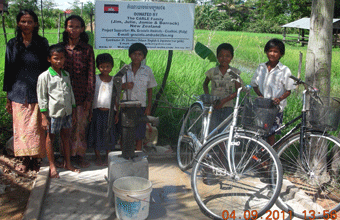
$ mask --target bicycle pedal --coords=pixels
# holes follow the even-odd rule
[[[238,141],[236,142],[231,142],[231,145],[235,146],[239,146],[240,144],[240,142]]]

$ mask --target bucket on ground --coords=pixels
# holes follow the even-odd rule
[[[147,179],[141,177],[130,176],[126,177],[122,177],[113,182],[113,189],[115,200],[115,209],[116,215],[118,219],[125,220],[142,220],[146,219],[149,213],[150,196],[152,189],[152,183]]]

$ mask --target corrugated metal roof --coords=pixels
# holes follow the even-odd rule
[[[308,29],[309,31],[310,27],[310,18],[302,18],[300,19],[295,21],[284,25],[280,27],[288,27],[293,28]],[[333,24],[337,23],[339,22],[340,24],[340,19],[333,19]],[[336,26],[338,26],[337,24]]]

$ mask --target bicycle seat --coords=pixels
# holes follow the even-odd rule
[[[200,95],[199,99],[205,104],[211,105],[215,103],[216,101],[221,99],[220,97],[211,95],[209,94],[202,94],[204,95]]]

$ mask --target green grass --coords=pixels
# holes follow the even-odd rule
[[[162,144],[169,141],[176,143],[178,134],[181,124],[181,118],[185,111],[177,108],[167,108],[171,106],[182,108],[188,107],[191,102],[190,97],[204,93],[202,86],[205,77],[204,73],[210,68],[214,66],[214,64],[202,59],[196,55],[194,51],[174,51],[173,58],[167,84],[161,101],[157,110],[156,115],[160,117],[161,121],[159,128],[159,138]],[[259,63],[266,62],[267,58],[263,51],[265,45],[268,40],[275,37],[282,40],[282,35],[239,32],[207,31],[200,30],[195,30],[194,41],[203,43],[215,52],[218,45],[223,42],[231,43],[234,47],[235,51],[234,58],[231,65],[240,69],[242,73],[241,76],[245,83],[249,84],[253,74]],[[280,61],[289,67],[294,75],[297,75],[299,63],[299,53],[303,53],[302,69],[301,78],[304,80],[307,46],[303,47],[294,43],[286,43],[286,55]],[[151,67],[158,83],[158,87],[154,89],[154,94],[157,93],[162,82],[167,63],[168,55],[168,51],[151,50],[148,54],[146,64]],[[332,56],[331,87],[331,93],[335,96],[339,96],[340,89],[339,85],[340,67],[340,48],[334,48]],[[288,99],[288,105],[285,111],[285,122],[299,113],[298,111],[301,107],[301,92],[293,92]],[[121,61],[128,63],[131,61],[126,50],[95,50],[95,55],[102,53],[109,53],[114,57],[115,63],[113,73],[117,72]],[[45,30],[45,36],[51,44],[57,43],[57,30]],[[1,57],[4,57],[5,51],[3,35],[0,35],[0,51]],[[0,59],[0,86],[2,87],[4,59]],[[12,38],[15,35],[9,35],[8,39]],[[8,33],[15,31],[6,29]],[[2,91],[1,96],[5,95]],[[91,36],[92,41],[95,38]]]

